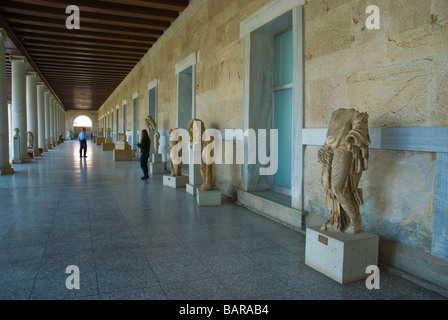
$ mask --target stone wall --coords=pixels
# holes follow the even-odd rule
[[[339,107],[354,108],[369,114],[369,127],[379,128],[448,127],[448,2],[444,0],[378,0],[374,3],[380,8],[380,30],[370,30],[364,25],[369,14],[364,11],[372,3],[368,0],[308,0],[303,7],[304,45],[304,129],[327,128],[332,112]],[[240,23],[271,0],[193,0],[180,17],[148,52],[98,111],[99,117],[127,101],[127,129],[132,128],[132,93],[139,92],[139,117],[138,130],[144,129],[148,110],[148,83],[158,78],[158,122],[160,130],[167,130],[176,126],[176,81],[175,66],[192,53],[196,53],[196,117],[203,120],[207,128],[242,128],[244,81],[244,39],[240,38]],[[384,238],[431,254],[431,248],[435,169],[435,154],[427,152],[399,151],[375,149],[371,151],[370,167],[361,180],[365,201],[362,211],[364,229],[380,234]],[[304,206],[307,211],[323,218],[328,215],[320,182],[320,169],[317,159],[318,146],[306,146],[304,157]],[[241,182],[241,165],[216,165],[216,185],[227,195],[233,197]]]
[[[304,9],[305,23],[305,128],[326,128],[333,110],[341,107],[358,109],[369,114],[369,127],[378,128],[417,127],[448,127],[447,105],[448,101],[448,31],[447,27],[448,3],[444,1],[418,0],[394,1],[374,1],[380,9],[380,30],[369,30],[365,28],[366,13],[365,9],[371,2],[362,0],[342,1],[308,1]],[[372,150],[369,169],[362,177],[361,186],[364,190],[365,203],[362,208],[363,228],[379,234],[383,237],[431,253],[431,247],[435,173],[435,153],[429,153],[383,150]],[[320,166],[316,163],[318,147],[307,146],[305,153],[305,210],[326,217],[328,213],[320,184]]]
[[[83,111],[75,110],[67,110],[65,113],[65,130],[71,132],[72,137],[73,139],[73,121],[79,116],[84,115],[89,117],[92,121],[93,129],[97,129],[99,127],[98,124],[98,112],[93,110],[87,110]],[[65,138],[65,133],[64,136]]]
[[[122,128],[122,110],[123,100],[127,100],[127,130],[132,129],[132,94],[138,91],[139,115],[138,131],[145,128],[145,119],[148,114],[148,95],[147,84],[154,80],[158,79],[158,111],[157,120],[160,131],[176,127],[176,81],[175,66],[192,53],[196,53],[196,117],[204,121],[206,128],[231,129],[242,128],[243,81],[244,71],[244,43],[240,36],[239,24],[242,20],[267,3],[269,0],[221,0],[217,1],[193,0],[190,5],[140,61],[99,110],[99,117],[120,105],[119,128]],[[240,182],[240,167],[236,165],[217,165],[215,168],[217,185],[226,196],[234,197]]]

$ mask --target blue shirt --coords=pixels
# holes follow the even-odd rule
[[[78,137],[78,140],[81,141],[86,139],[85,134],[85,132],[83,131],[81,131]]]

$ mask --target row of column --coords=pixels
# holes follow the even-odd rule
[[[28,153],[32,152],[34,156],[41,156],[41,151],[45,152],[57,145],[58,138],[65,130],[65,111],[44,84],[37,82],[37,72],[26,72],[26,58],[21,56],[10,56],[11,62],[11,126],[9,128],[5,50],[6,32],[0,28],[0,174],[2,175],[14,173],[10,160],[9,135],[13,135],[12,164],[27,163],[31,161]]]

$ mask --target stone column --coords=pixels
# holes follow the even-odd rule
[[[28,153],[27,140],[28,137],[26,107],[26,78],[25,65],[26,59],[22,56],[11,56],[12,72],[12,128],[14,132],[17,127],[19,130],[19,139],[14,138],[14,145],[18,142],[20,143],[18,154],[14,153],[13,163],[27,163],[31,162]]]
[[[54,146],[57,146],[58,137],[57,132],[57,103],[55,98],[53,105],[53,130],[54,142]]]
[[[45,151],[52,149],[52,147],[50,141],[50,94],[48,90],[44,90],[44,100],[45,120]]]
[[[59,137],[59,119],[58,121],[59,115],[59,104],[56,102],[55,101],[54,108],[54,137],[55,145],[58,145]]]
[[[49,126],[50,124],[49,133],[49,144],[52,146],[50,147],[54,147],[54,115],[53,117],[54,111],[54,99],[52,95],[50,95],[49,104]]]
[[[14,170],[11,166],[9,159],[9,128],[8,113],[7,90],[6,65],[5,56],[5,42],[7,37],[6,32],[2,29],[0,29],[0,175],[14,174]]]
[[[41,156],[38,147],[38,125],[37,102],[37,72],[28,72],[26,78],[26,89],[27,95],[26,94],[27,109],[27,123],[28,131],[32,133],[33,137],[33,142],[32,149],[35,156]]]
[[[44,85],[42,84],[38,84],[37,87],[37,103],[38,125],[38,136],[36,141],[37,141],[38,148],[40,148],[44,151],[46,151],[45,144],[45,115],[44,94]]]

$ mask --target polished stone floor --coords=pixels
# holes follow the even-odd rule
[[[162,187],[162,176],[154,176],[146,181],[139,180],[142,175],[138,161],[114,162],[110,152],[88,142],[88,159],[79,159],[77,141],[68,141],[34,160],[29,164],[14,165],[15,175],[0,176],[0,300],[81,299],[222,300],[247,300],[388,299],[444,299],[443,297],[387,270],[380,270],[380,290],[367,290],[364,281],[341,285],[305,265],[304,260],[305,239],[303,234],[292,230],[225,200],[221,207],[206,208],[197,206],[195,200],[182,189]],[[73,275],[66,272],[66,268],[73,265],[78,266],[80,289],[67,289],[66,280]]]

